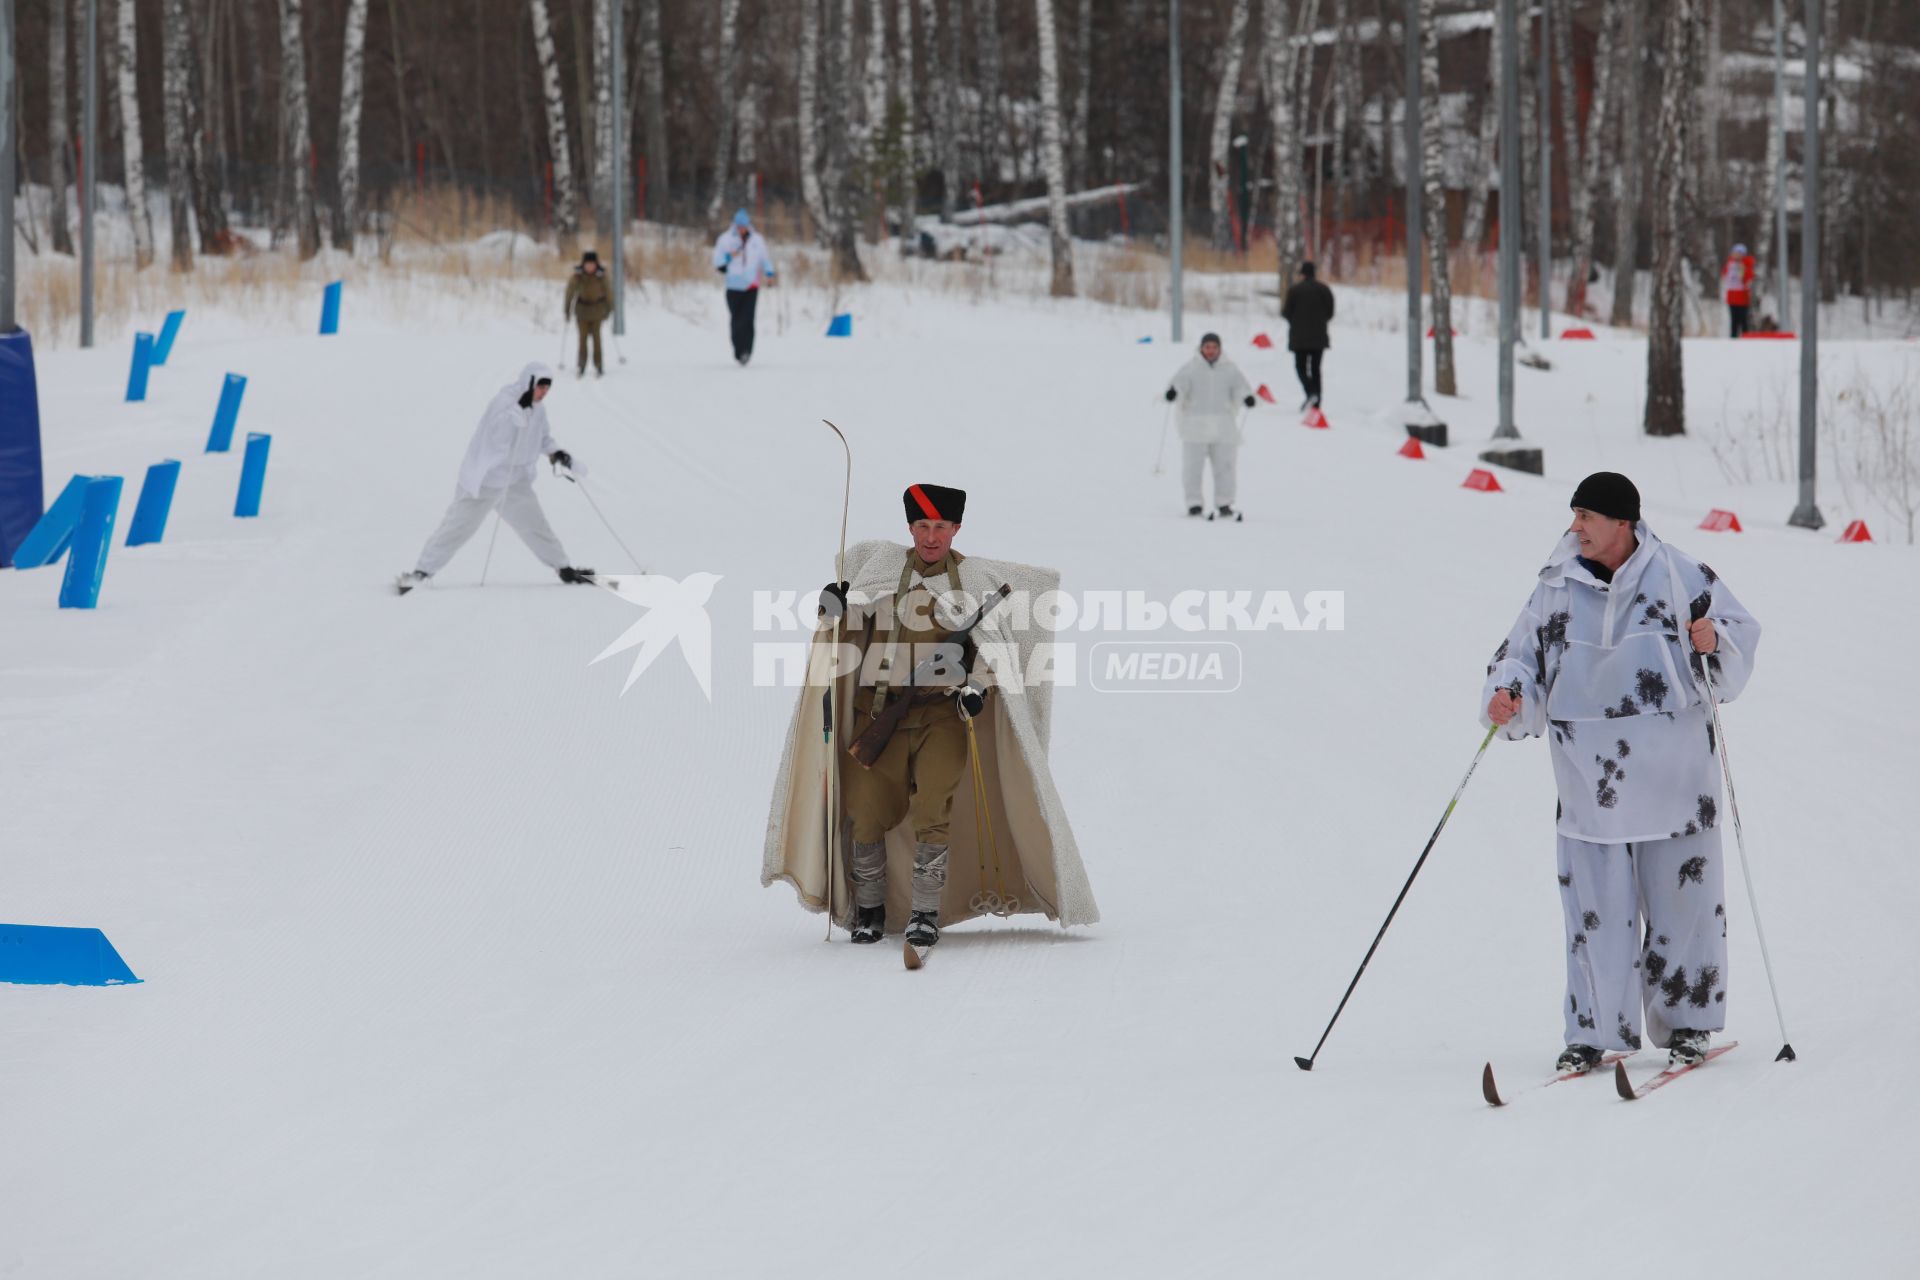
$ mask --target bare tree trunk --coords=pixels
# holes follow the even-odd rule
[[[137,47],[135,0],[118,0],[116,33],[117,64],[115,75],[117,113],[120,119],[125,175],[125,186],[134,244],[136,268],[140,270],[152,263],[154,255],[153,236],[146,196],[140,114],[137,87],[138,52]]]
[[[1552,71],[1558,98],[1563,182],[1566,188],[1570,221],[1575,237],[1586,213],[1586,188],[1582,180],[1582,144],[1578,129],[1572,47],[1573,14],[1571,0],[1552,0],[1549,28],[1552,39]],[[1567,311],[1578,314],[1571,305],[1574,287],[1570,278]],[[1586,283],[1582,277],[1578,292],[1583,295]],[[1543,297],[1551,296],[1543,281]],[[1551,160],[1546,177],[1551,177]]]
[[[1242,66],[1246,49],[1250,0],[1233,0],[1212,122],[1209,161],[1209,201],[1212,243],[1215,248],[1224,251],[1234,247],[1229,207],[1230,162],[1233,114],[1237,104]]]
[[[1076,296],[1070,228],[1067,210],[1067,177],[1060,104],[1058,42],[1053,0],[1035,0],[1040,80],[1040,100],[1052,257],[1051,296],[1069,297]]]
[[[1431,322],[1434,339],[1435,389],[1439,395],[1457,396],[1451,312],[1451,289],[1444,163],[1444,124],[1440,114],[1439,43],[1436,0],[1420,0],[1421,44],[1421,98],[1427,109],[1422,112],[1421,129],[1424,227],[1431,286]]]
[[[72,234],[69,223],[68,188],[71,182],[72,160],[69,121],[70,97],[67,85],[68,51],[67,0],[50,0],[48,28],[49,42],[48,80],[49,160],[51,243],[54,253],[73,254]]]
[[[1667,0],[1664,64],[1655,158],[1654,287],[1648,350],[1648,373],[1644,428],[1647,435],[1665,436],[1685,434],[1685,403],[1681,339],[1684,317],[1683,243],[1690,104],[1688,88],[1699,68],[1695,40],[1696,0]]]
[[[195,42],[200,55],[190,60],[189,118],[188,123],[194,211],[201,254],[224,255],[232,251],[234,241],[227,222],[224,147],[220,105],[221,93],[216,52],[218,3],[201,8],[202,21],[196,22]]]
[[[555,232],[562,252],[570,252],[579,227],[577,206],[563,93],[547,0],[528,0],[536,55],[540,69],[549,158],[553,168]]]
[[[868,26],[863,86],[867,147],[870,156],[877,150],[885,126],[889,93],[887,43],[886,0],[867,0]]]
[[[914,242],[919,176],[922,171],[916,140],[917,99],[915,73],[914,0],[896,0],[897,67],[896,94],[900,107],[901,131],[899,143],[904,169],[899,217],[903,245],[910,253]]]
[[[1487,70],[1484,91],[1479,101],[1478,142],[1467,188],[1461,245],[1476,256],[1483,251],[1486,236],[1487,220],[1498,129],[1499,58],[1497,38],[1490,36],[1488,42]]]
[[[1622,0],[1626,7],[1626,46],[1620,67],[1622,112],[1621,129],[1612,184],[1614,207],[1614,242],[1612,256],[1614,292],[1609,321],[1616,327],[1631,327],[1638,260],[1638,221],[1643,203],[1641,103],[1646,89],[1646,37],[1644,17],[1646,0]]]
[[[1593,63],[1593,81],[1579,175],[1573,179],[1576,203],[1572,265],[1567,298],[1567,311],[1578,318],[1584,313],[1593,260],[1598,208],[1602,198],[1600,182],[1610,170],[1613,111],[1613,66],[1625,8],[1624,0],[1606,0]],[[1562,52],[1568,99],[1572,101],[1571,54]]]
[[[1337,0],[1334,23],[1337,34],[1332,56],[1334,119],[1332,134],[1333,151],[1331,167],[1335,182],[1333,259],[1335,276],[1340,275],[1346,240],[1344,230],[1352,215],[1352,197],[1354,186],[1353,124],[1358,103],[1359,76],[1357,62],[1359,44],[1354,31],[1349,0]]]
[[[801,0],[800,59],[797,102],[800,160],[803,202],[814,224],[816,238],[823,246],[831,243],[831,217],[827,206],[821,167],[818,90],[820,54],[820,0]]]
[[[350,0],[343,37],[341,87],[338,126],[338,200],[334,223],[334,244],[348,252],[352,251],[359,216],[360,130],[364,99],[365,35],[369,0]]]
[[[949,0],[947,20],[944,26],[940,57],[944,68],[941,100],[945,119],[943,130],[944,151],[942,165],[945,176],[942,199],[942,219],[949,223],[953,221],[962,192],[961,131],[959,120],[959,101],[962,16],[958,0]],[[933,30],[929,25],[929,40]]]
[[[167,171],[170,220],[171,269],[177,272],[192,272],[194,263],[191,217],[192,169],[190,161],[189,129],[192,45],[186,0],[166,0],[163,12],[163,137]]]
[[[838,279],[865,282],[868,278],[858,254],[859,209],[864,205],[862,159],[854,152],[851,125],[855,100],[855,77],[853,73],[854,32],[857,24],[855,0],[828,1],[830,72],[826,129],[831,198],[831,243],[834,273]]]
[[[982,178],[990,180],[998,176],[995,147],[1008,142],[1008,132],[1002,98],[1001,55],[997,6],[998,0],[973,0],[974,6],[979,113],[976,120],[976,138],[979,154],[977,171]]]
[[[919,0],[921,20],[920,25],[926,48],[926,98],[928,121],[928,166],[940,171],[942,221],[951,221],[954,210],[958,178],[952,140],[955,132],[951,106],[951,80],[947,74],[937,0]]]
[[[612,183],[617,179],[615,162],[612,152],[615,87],[612,82],[611,47],[613,32],[612,8],[616,0],[591,0],[591,80],[592,108],[589,127],[584,132],[590,143],[589,170],[591,177],[591,200],[596,226],[602,236],[610,235],[612,227]]]
[[[713,185],[707,209],[707,220],[710,225],[718,223],[728,196],[736,117],[736,37],[740,0],[722,0],[719,12],[716,76],[716,146],[713,170]]]
[[[665,79],[660,8],[662,0],[640,0],[640,69],[644,79],[643,109],[646,140],[648,216],[656,219],[664,215],[671,195],[668,133],[665,100]]]
[[[1088,173],[1089,156],[1088,147],[1091,101],[1092,41],[1093,37],[1092,14],[1094,0],[1079,0],[1076,18],[1076,35],[1073,51],[1076,68],[1069,151],[1071,183],[1082,189],[1092,185]]]
[[[304,63],[304,43],[301,0],[281,0],[282,74],[284,98],[285,149],[293,180],[293,209],[297,230],[299,255],[302,261],[316,256],[320,248],[320,237],[312,187],[312,148],[309,118],[309,100]]]
[[[1295,107],[1293,66],[1294,60],[1289,27],[1293,0],[1265,0],[1262,56],[1271,127],[1276,203],[1274,230],[1277,251],[1280,293],[1283,297],[1300,260],[1300,223],[1299,196],[1301,179],[1300,148]]]

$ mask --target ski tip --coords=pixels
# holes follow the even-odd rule
[[[910,971],[916,971],[923,967],[924,960],[924,953],[917,949],[910,943],[903,943],[903,960],[906,968]]]
[[[1784,1061],[1789,1062],[1796,1061],[1797,1057],[1790,1043],[1784,1045],[1776,1056],[1775,1061]]]
[[[1311,1071],[1314,1065],[1311,1058],[1295,1056],[1294,1060],[1297,1066],[1304,1071]]]
[[[1505,1105],[1498,1093],[1490,1061],[1483,1066],[1482,1085],[1483,1097],[1490,1106],[1499,1107]]]
[[[1614,1066],[1614,1078],[1617,1091],[1622,1099],[1631,1101],[1637,1098],[1626,1069],[1624,1061],[1615,1061]]]

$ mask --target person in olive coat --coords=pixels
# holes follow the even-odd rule
[[[601,266],[595,251],[588,250],[574,270],[566,291],[565,308],[567,317],[579,325],[579,344],[576,373],[584,377],[591,342],[592,360],[597,377],[604,374],[603,355],[600,328],[612,311],[612,293],[608,276]]]

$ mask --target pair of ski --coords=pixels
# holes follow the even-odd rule
[[[1650,1076],[1643,1075],[1636,1084],[1625,1065],[1630,1053],[1617,1052],[1605,1054],[1595,1071],[1557,1074],[1529,1088],[1526,1092],[1585,1077],[1611,1066],[1617,1093],[1624,1100],[1636,1100],[1666,1085],[1737,1047],[1738,1041],[1731,1041],[1710,1050],[1700,1062],[1679,1066],[1669,1066]],[[1522,1095],[1505,1098],[1499,1093],[1490,1062],[1483,1067],[1482,1091],[1485,1102],[1494,1107],[1503,1107]]]

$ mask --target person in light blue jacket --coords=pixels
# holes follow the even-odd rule
[[[756,305],[761,285],[773,286],[777,274],[764,240],[755,232],[746,209],[740,208],[734,216],[732,226],[717,239],[713,254],[713,266],[725,276],[727,302],[731,318],[731,336],[735,358],[743,367],[750,361],[754,345]]]

